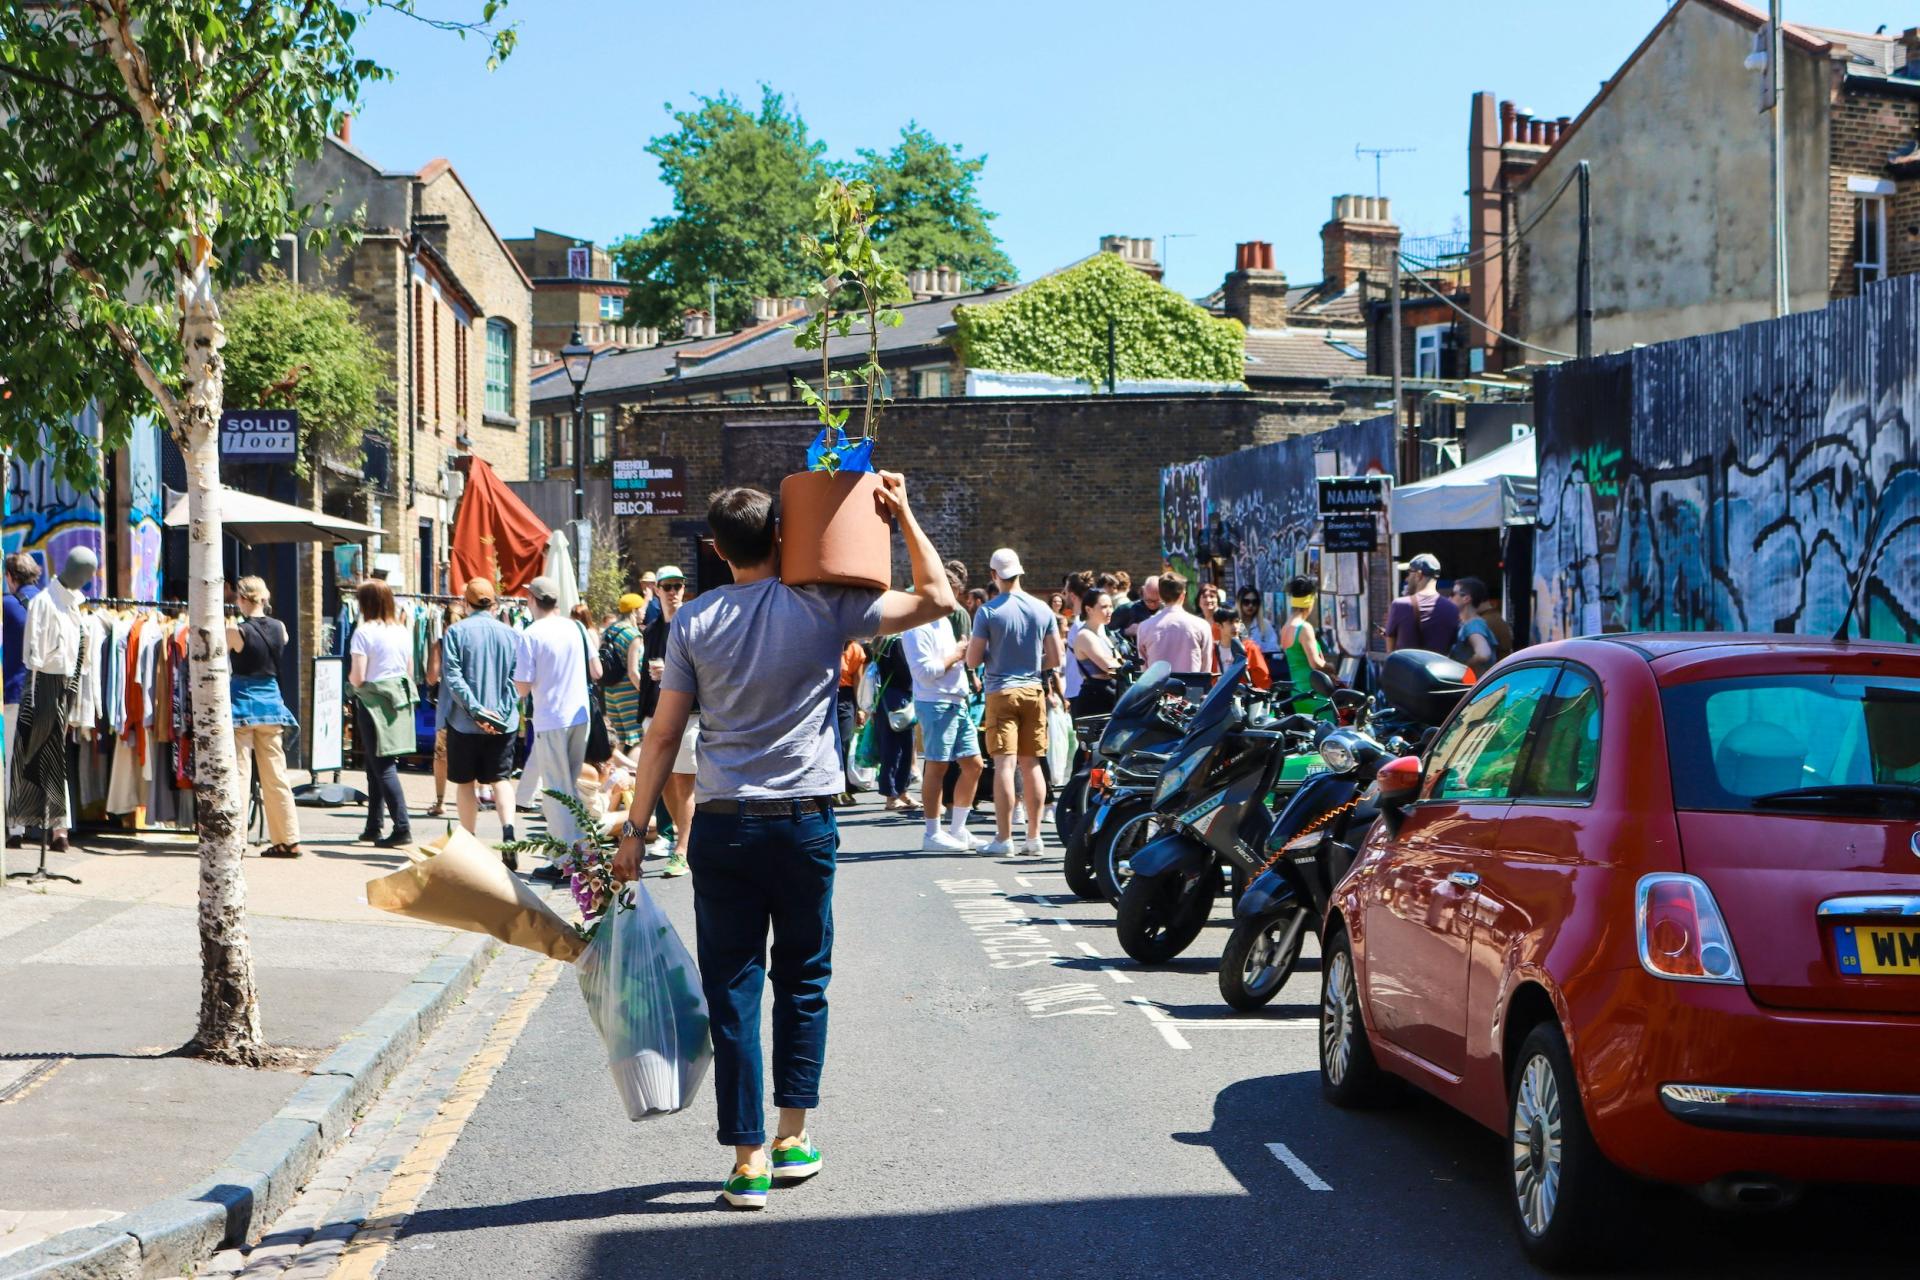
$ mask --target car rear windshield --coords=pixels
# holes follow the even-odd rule
[[[1670,687],[1661,693],[1676,803],[1680,809],[1735,810],[1797,808],[1793,793],[1826,802],[1825,808],[1872,810],[1870,788],[1920,788],[1920,679],[1853,675],[1778,675],[1713,680]],[[1859,805],[1849,805],[1848,794],[1859,796]]]

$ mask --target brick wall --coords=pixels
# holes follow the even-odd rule
[[[1832,297],[1853,296],[1857,291],[1855,268],[1857,245],[1856,206],[1858,194],[1848,189],[1848,177],[1888,178],[1888,155],[1905,148],[1920,130],[1920,103],[1908,98],[1885,97],[1854,91],[1840,94],[1832,109],[1829,202],[1828,268]],[[1920,179],[1899,181],[1887,211],[1887,268],[1890,275],[1920,272]]]
[[[966,399],[899,403],[890,408],[882,428],[880,462],[907,475],[912,505],[943,557],[965,560],[974,585],[985,583],[987,556],[1004,544],[1020,550],[1033,583],[1052,585],[1076,568],[1126,568],[1136,576],[1159,567],[1159,476],[1162,466],[1326,428],[1352,415],[1340,403],[1289,401],[1248,395],[1144,396]],[[625,526],[630,565],[694,564],[708,495],[732,483],[775,489],[783,476],[800,468],[818,423],[792,405],[649,406],[624,416],[618,428],[616,457],[683,457],[688,467],[686,516],[627,519]],[[908,581],[904,551],[895,543],[895,583]]]

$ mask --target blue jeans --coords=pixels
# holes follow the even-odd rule
[[[915,730],[910,726],[904,731],[895,731],[888,720],[884,702],[871,713],[879,720],[876,729],[878,750],[880,758],[876,788],[880,794],[889,798],[907,795],[911,786],[911,771]]]
[[[816,1108],[827,1034],[827,988],[831,971],[832,924],[831,897],[839,833],[832,813],[763,817],[696,812],[687,844],[695,899],[697,954],[711,1021],[719,1143],[729,1146],[758,1145],[766,1140],[760,1029],[763,988],[768,977],[767,936],[771,924],[771,954],[774,1102],[779,1107]]]

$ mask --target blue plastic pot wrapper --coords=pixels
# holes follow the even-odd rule
[[[708,1011],[693,958],[666,916],[641,885],[632,885],[598,929],[576,964],[582,994],[607,1051],[609,1068],[631,1121],[678,1112],[691,1104],[712,1060]]]
[[[807,451],[808,470],[830,472],[868,472],[874,470],[871,458],[874,441],[870,438],[862,438],[851,444],[842,429],[824,426]]]

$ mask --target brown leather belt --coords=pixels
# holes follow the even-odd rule
[[[790,800],[774,799],[747,800],[715,799],[702,802],[696,806],[696,812],[728,816],[773,817],[801,817],[815,813],[830,813],[833,807],[833,799],[826,797],[810,797]]]

